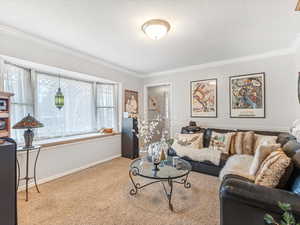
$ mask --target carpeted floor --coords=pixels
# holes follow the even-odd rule
[[[169,211],[167,201],[164,195],[162,187],[159,183],[145,188],[135,196],[129,196],[129,190],[131,186],[128,175],[128,166],[131,161],[123,158],[118,158],[113,160],[68,176],[64,177],[48,183],[40,185],[41,194],[36,193],[34,187],[30,191],[30,198],[29,202],[25,202],[25,192],[19,193],[18,202],[18,209],[19,225],[161,225],[215,225],[219,224],[219,202],[218,195],[219,183],[218,178],[193,172],[190,175],[189,179],[192,184],[192,189],[185,189],[182,185],[174,184],[173,200],[174,212]]]

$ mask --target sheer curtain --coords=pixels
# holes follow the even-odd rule
[[[118,84],[97,83],[63,77],[59,79],[58,75],[44,73],[14,65],[0,60],[0,73],[5,91],[13,93],[12,101],[11,124],[12,126],[23,118],[29,113],[31,114],[45,125],[43,128],[35,129],[35,140],[96,132],[100,128],[111,128],[118,129]],[[56,92],[59,86],[60,79],[60,86],[65,98],[65,105],[61,110],[57,109],[54,101]],[[23,143],[23,130],[12,130],[12,137],[19,143]]]
[[[30,70],[25,68],[20,67],[15,65],[5,63],[4,66],[3,73],[4,87],[4,91],[14,93],[14,95],[11,100],[11,124],[12,126],[23,118],[29,113],[33,116],[34,110],[34,103],[32,90],[32,86]],[[23,142],[23,136],[24,130],[16,130],[12,129],[11,132],[12,137],[18,142]]]
[[[40,138],[59,137],[92,132],[95,131],[93,124],[93,116],[95,107],[93,95],[93,84],[89,82],[79,81],[41,73],[37,73],[37,114],[38,118],[45,126],[44,128],[40,128],[38,132],[39,139]],[[59,85],[59,78],[60,80],[60,86],[65,98],[65,104],[61,110],[56,108],[54,102],[54,97]]]
[[[97,125],[98,129],[107,128],[114,128],[116,131],[118,128],[117,107],[117,85],[113,84],[99,84],[98,82],[97,87]]]

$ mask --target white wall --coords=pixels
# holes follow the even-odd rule
[[[56,146],[54,147],[42,148],[37,162],[37,177],[39,183],[43,183],[51,180],[80,170],[97,164],[120,156],[121,142],[121,135],[117,135],[113,136],[105,137],[100,138],[92,139],[80,142]],[[24,177],[25,175],[26,152],[18,153],[18,159],[20,163],[21,177]],[[30,170],[30,176],[34,175],[33,174],[34,162],[37,152],[38,151],[32,151],[30,154],[29,166]],[[24,180],[20,184],[20,190],[24,189]]]
[[[298,116],[295,109],[300,107],[297,98],[297,79],[293,54],[289,54],[244,62],[233,63],[225,65],[187,71],[174,72],[163,75],[150,77],[144,80],[144,84],[151,84],[168,82],[172,82],[173,96],[172,107],[171,111],[173,120],[171,121],[173,132],[178,132],[182,126],[187,125],[190,120],[198,121],[198,125],[207,127],[234,128],[238,128],[272,130],[287,130]],[[266,72],[266,119],[235,119],[229,118],[229,76],[238,75],[258,72]],[[210,78],[218,78],[218,118],[190,118],[190,81]]]

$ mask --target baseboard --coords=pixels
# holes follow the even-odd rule
[[[55,175],[45,178],[43,178],[37,181],[38,184],[42,184],[60,178],[80,171],[97,165],[111,160],[116,158],[121,157],[121,154],[119,154],[105,159],[88,164],[84,166],[67,171],[66,172]],[[25,190],[25,185],[23,185],[19,187],[18,192]],[[34,183],[32,181],[29,185],[29,188],[34,187]]]

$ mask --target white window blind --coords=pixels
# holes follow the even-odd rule
[[[4,71],[4,91],[14,93],[14,95],[11,100],[11,124],[12,126],[18,122],[23,118],[29,113],[33,116],[34,110],[34,102],[33,97],[31,77],[30,70],[15,65],[9,64],[5,64]],[[23,136],[24,130],[16,130],[12,129],[11,132],[12,137],[17,141],[23,140]]]
[[[49,75],[41,73],[37,73],[37,115],[39,120],[44,123],[45,127],[38,130],[38,136],[41,138],[58,137],[86,133],[95,131],[93,127],[93,116],[95,107],[93,97],[93,84],[88,82],[73,80],[72,79],[60,78],[58,76]],[[55,107],[54,101],[54,97],[59,85],[59,79],[60,79],[60,86],[65,98],[65,106],[60,110]]]
[[[113,84],[102,84],[98,83],[97,86],[97,107],[96,111],[97,117],[97,127],[98,129],[107,128],[114,128],[116,131],[118,128],[118,123],[117,102],[117,86]]]

